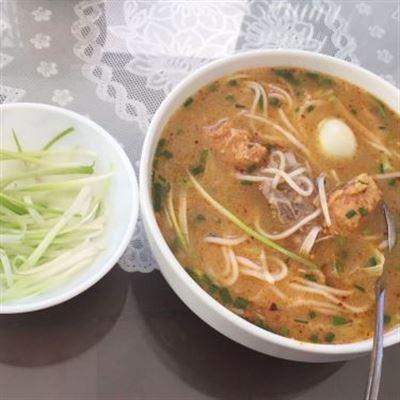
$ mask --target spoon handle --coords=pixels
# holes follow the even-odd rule
[[[381,277],[377,283],[376,288],[376,314],[375,329],[373,343],[373,347],[371,355],[369,374],[365,397],[365,400],[377,400],[379,392],[381,376],[383,355],[384,318],[385,289],[384,286],[383,277]]]

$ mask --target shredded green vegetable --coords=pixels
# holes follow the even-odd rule
[[[53,149],[53,146],[75,129],[71,127],[58,134],[39,150],[25,150],[14,131],[11,131],[17,150],[0,149],[0,160],[3,173],[0,178],[0,303],[35,296],[64,282],[92,262],[103,248],[101,241],[105,222],[103,199],[111,173],[95,174],[94,152],[77,149]],[[13,162],[13,167],[7,169],[7,161]]]

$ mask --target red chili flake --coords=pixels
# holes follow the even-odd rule
[[[277,305],[275,304],[277,303],[271,303],[270,307],[269,308],[270,311],[277,311],[278,309]]]

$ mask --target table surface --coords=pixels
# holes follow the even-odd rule
[[[298,48],[325,53],[362,65],[398,85],[400,74],[400,5],[398,1],[350,1],[314,0],[305,2],[244,0],[226,1],[42,0],[2,0],[0,4],[0,103],[23,101],[51,103],[77,111],[102,125],[119,140],[137,170],[141,147],[152,115],[171,88],[192,70],[218,57],[249,49],[283,47]],[[51,309],[24,315],[0,316],[0,400],[113,399],[288,399],[305,400],[362,399],[368,368],[368,357],[363,357],[349,362],[313,365],[275,359],[244,348],[214,331],[191,312],[171,290],[157,269],[140,224],[121,262],[101,282],[71,301]],[[386,349],[381,400],[400,400],[400,346]]]

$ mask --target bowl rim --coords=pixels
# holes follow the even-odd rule
[[[400,91],[384,79],[361,67],[331,56],[302,50],[276,49],[264,49],[244,52],[213,61],[191,73],[184,79],[168,94],[155,114],[149,127],[142,150],[139,179],[140,187],[140,198],[142,218],[147,227],[147,235],[151,235],[165,262],[163,268],[171,268],[182,284],[190,289],[192,295],[209,310],[215,311],[222,319],[227,321],[243,332],[258,339],[296,352],[320,355],[323,362],[323,355],[344,355],[355,356],[372,350],[372,338],[366,340],[341,344],[315,344],[284,337],[267,331],[258,327],[235,314],[222,305],[193,281],[171,251],[158,226],[152,204],[151,189],[152,163],[156,143],[160,136],[164,125],[163,120],[168,119],[177,108],[173,106],[173,102],[198,81],[202,81],[201,88],[211,81],[203,78],[213,70],[229,66],[253,57],[266,56],[265,66],[268,67],[267,56],[288,56],[287,67],[296,67],[293,59],[305,58],[338,66],[346,69],[350,72],[374,81],[379,87],[400,98]],[[396,327],[385,334],[384,346],[387,347],[400,342],[400,327]],[[230,337],[224,330],[226,328],[218,328],[219,332]],[[217,75],[222,78],[227,72]],[[237,71],[247,67],[237,67]],[[314,70],[319,71],[317,63]],[[251,64],[246,68],[255,68]],[[195,312],[198,316],[204,320],[202,316]],[[193,94],[199,89],[192,90]],[[283,62],[281,66],[287,66]],[[349,81],[349,78],[341,78]],[[335,76],[335,72],[330,74]]]
[[[70,288],[59,293],[55,292],[52,296],[47,299],[34,298],[25,304],[0,304],[0,314],[16,314],[42,310],[62,303],[69,300],[85,291],[95,284],[101,279],[115,266],[127,247],[132,236],[138,219],[139,209],[139,190],[136,175],[132,165],[126,153],[116,139],[97,123],[86,117],[73,111],[44,103],[24,102],[19,103],[9,103],[0,105],[0,116],[2,121],[3,112],[12,109],[26,109],[41,110],[57,114],[61,114],[88,126],[95,134],[101,136],[116,153],[121,164],[123,172],[128,179],[131,190],[132,200],[132,204],[129,216],[128,226],[118,245],[110,256],[104,260],[103,266],[98,268],[96,272],[91,275],[85,280]]]

